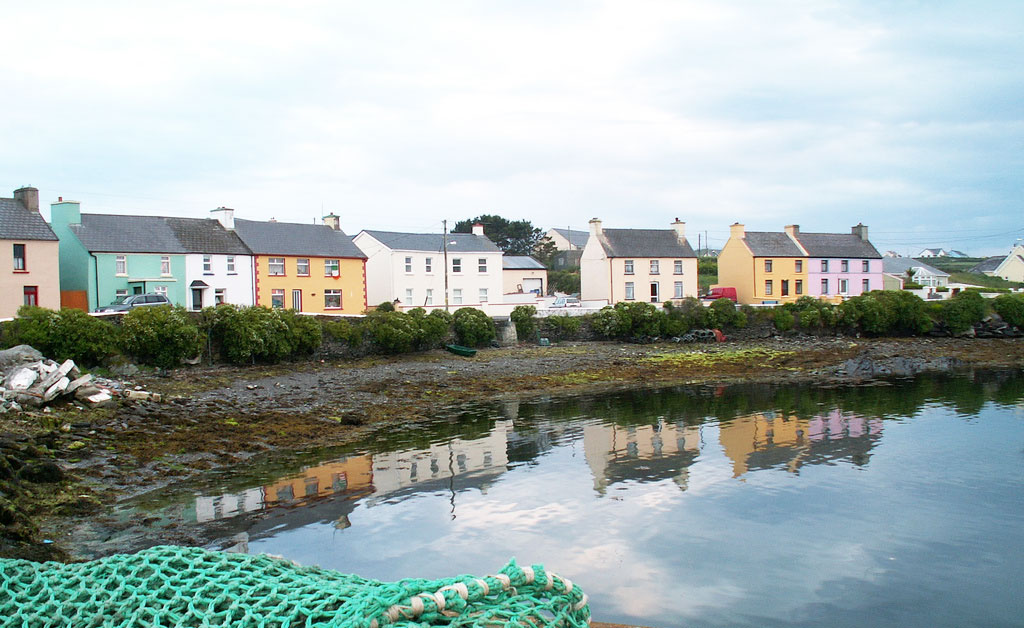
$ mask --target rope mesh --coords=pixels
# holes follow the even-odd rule
[[[53,626],[100,627],[233,627],[316,628],[404,628],[442,626],[483,628],[546,627],[584,628],[590,622],[586,595],[570,581],[545,571],[542,566],[520,567],[512,560],[496,575],[483,577],[463,576],[439,580],[407,579],[389,583],[366,579],[316,567],[305,567],[271,556],[216,552],[195,548],[160,546],[129,555],[116,555],[90,562],[71,564],[0,559],[0,626],[29,628]]]

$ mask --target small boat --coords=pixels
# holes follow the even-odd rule
[[[476,349],[459,345],[453,344],[445,344],[445,349],[454,354],[466,357],[471,357],[478,353]]]

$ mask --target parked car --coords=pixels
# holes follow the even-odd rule
[[[136,307],[147,306],[151,306],[170,305],[170,302],[165,295],[153,293],[125,295],[117,297],[113,303],[96,309],[97,312],[119,312],[128,311]]]
[[[566,297],[557,297],[553,303],[552,303],[551,307],[555,308],[570,307],[581,307],[581,303],[579,299],[575,297],[568,296]]]
[[[720,286],[718,287],[712,287],[708,293],[700,297],[701,300],[706,301],[713,301],[722,298],[726,298],[730,299],[734,302],[738,302],[737,292],[735,287],[730,287]]]

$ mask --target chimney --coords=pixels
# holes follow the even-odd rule
[[[734,238],[741,239],[745,236],[745,232],[744,225],[737,222],[730,226],[730,238]]]
[[[799,225],[786,225],[784,228],[785,232],[791,237],[795,239],[799,237],[800,233],[799,229]]]
[[[590,234],[597,236],[601,235],[602,231],[602,221],[596,217],[589,220],[590,230]]]
[[[323,217],[323,223],[327,226],[336,231],[340,231],[340,216],[335,215],[332,211],[332,213],[328,215]]]
[[[18,189],[14,191],[14,199],[21,202],[29,211],[39,213],[39,193],[37,188],[29,186]]]
[[[213,216],[217,220],[225,230],[234,230],[234,209],[228,208],[222,206],[210,211]]]
[[[473,224],[472,229],[472,235],[483,236],[484,234],[484,226],[480,222]]]
[[[868,227],[861,223],[857,223],[859,224],[851,228],[852,234],[857,236],[864,241],[868,241]]]
[[[681,243],[685,242],[685,222],[679,220],[678,216],[671,225],[675,231],[678,241]]]

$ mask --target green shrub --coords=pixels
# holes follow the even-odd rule
[[[18,317],[6,325],[4,341],[6,345],[28,344],[34,347],[47,357],[57,361],[71,359],[80,365],[98,365],[117,351],[120,329],[107,321],[90,315],[83,311],[75,309],[64,309],[56,311],[34,306],[22,306],[18,311]]]
[[[288,350],[285,355],[291,356],[304,355],[312,355],[322,343],[323,337],[323,331],[319,321],[314,317],[300,314],[293,310],[275,310],[288,328]]]
[[[986,312],[986,300],[977,291],[965,290],[955,295],[950,299],[944,302],[940,316],[950,332],[955,333],[964,332],[983,319]]]
[[[516,326],[517,336],[520,340],[526,339],[535,333],[537,326],[537,322],[535,316],[537,311],[535,306],[531,305],[518,305],[512,311],[510,317],[512,321]]]
[[[351,347],[356,347],[361,344],[362,338],[362,329],[354,325],[349,321],[344,319],[334,320],[326,320],[322,322],[323,332],[336,341],[348,344]]]
[[[480,346],[491,341],[496,338],[496,328],[493,320],[483,311],[475,308],[465,307],[455,311],[453,318],[454,331],[458,342],[466,346]]]
[[[122,319],[122,344],[126,353],[142,363],[166,369],[175,367],[184,359],[194,357],[201,352],[201,340],[198,326],[189,316],[182,306],[165,306],[132,308]]]
[[[375,345],[377,349],[385,353],[403,353],[411,351],[415,348],[420,337],[419,327],[413,317],[406,313],[391,311],[377,311],[369,314],[364,320],[364,326],[368,340]]]
[[[786,332],[792,330],[795,324],[794,314],[784,308],[776,308],[774,308],[773,317],[773,321],[776,329],[781,332]]]
[[[839,308],[842,324],[851,329],[858,329],[870,335],[892,335],[897,336],[914,335],[926,332],[932,328],[932,322],[927,311],[927,304],[919,297],[909,292],[894,290],[875,290],[847,300]]]
[[[747,322],[746,315],[737,309],[735,304],[730,298],[718,298],[710,304],[709,309],[714,312],[716,322],[718,327],[731,328],[741,328],[745,327]]]
[[[993,299],[991,304],[995,312],[1008,324],[1024,329],[1024,294],[1003,294]]]
[[[428,315],[423,308],[413,308],[406,313],[412,318],[416,331],[416,338],[413,345],[418,349],[423,350],[440,347],[449,336],[452,319],[452,315],[442,310],[434,310]]]
[[[634,338],[657,337],[662,335],[666,316],[665,312],[650,303],[640,302],[621,302],[612,307],[606,307],[594,315],[592,326],[597,333],[608,338]]]
[[[666,334],[676,336],[681,335],[692,329],[712,328],[716,326],[716,312],[709,307],[705,307],[699,299],[692,297],[683,298],[677,305],[670,302],[665,303],[665,311],[668,321],[666,325]]]
[[[319,344],[313,337],[316,333],[308,322],[299,323],[298,318],[279,310],[275,310],[262,306],[239,306],[225,304],[204,309],[203,317],[208,331],[219,348],[223,358],[234,364],[246,364],[258,362],[273,363],[307,349],[311,343]]]
[[[554,336],[558,339],[566,339],[575,336],[581,328],[582,324],[582,320],[580,316],[562,315],[548,317],[544,319],[544,325],[550,331],[550,335]]]
[[[386,301],[381,303],[377,306],[375,311],[380,312],[392,312],[396,311],[393,302]]]

